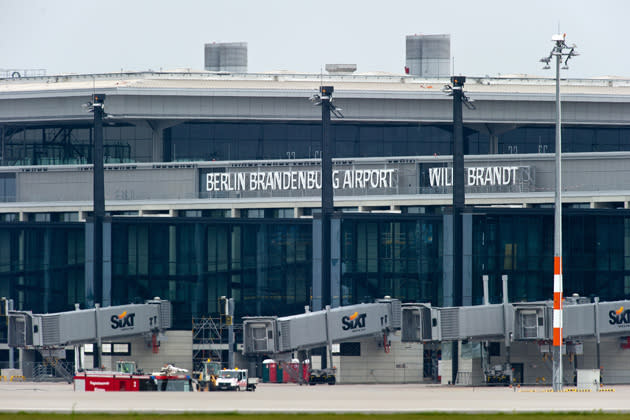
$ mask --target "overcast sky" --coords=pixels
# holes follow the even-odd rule
[[[353,0],[226,0],[222,1],[180,0],[0,0],[0,69],[46,69],[47,74],[108,72],[124,70],[152,70],[183,68],[203,69],[204,44],[212,42],[248,42],[248,72],[283,70],[319,73],[326,63],[356,63],[360,72],[387,72],[402,73],[405,63],[405,35],[451,33],[451,54],[455,60],[455,73],[473,76],[525,73],[552,77],[552,70],[542,70],[538,60],[552,48],[551,35],[559,31],[567,33],[567,43],[577,43],[580,56],[571,61],[567,77],[630,76],[629,34],[630,30],[630,0],[570,1],[540,0],[419,0],[415,1]]]

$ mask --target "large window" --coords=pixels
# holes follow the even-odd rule
[[[321,157],[321,124],[316,122],[243,122],[185,123],[168,129],[166,136],[166,160],[180,161],[195,160],[237,160],[315,158]],[[334,122],[331,131],[335,157],[361,157],[450,154],[451,146],[451,137],[449,125],[422,125],[415,123],[399,123],[383,124]],[[487,142],[483,135],[474,134],[468,139],[473,145],[471,150],[477,153],[487,151]]]
[[[84,226],[80,224],[48,224],[0,223],[0,295],[13,299],[16,310],[30,310],[37,313],[56,312],[74,309],[74,303],[84,303]]]
[[[0,129],[0,166],[35,165],[79,164],[92,164],[93,131],[90,125],[75,126],[44,126],[35,128],[31,126],[13,126]],[[147,126],[140,125],[136,126],[108,126],[103,128],[104,163],[148,162],[152,161],[152,130]]]
[[[437,305],[442,280],[441,241],[441,217],[430,216],[418,217],[398,217],[388,221],[381,218],[353,218],[349,216],[342,220],[341,244],[342,254],[342,275],[341,290],[342,304],[346,305],[368,301],[388,295],[409,302],[413,301],[432,302]]]
[[[163,161],[191,161],[317,158],[321,157],[321,123],[316,121],[216,121],[181,123],[163,131]],[[392,122],[382,123],[354,122],[334,120],[332,126],[333,156],[339,158],[366,157],[416,156],[450,155],[452,138],[451,123],[437,123],[431,124]],[[0,126],[0,166],[71,164],[88,164],[92,162],[93,131],[90,124],[70,126]],[[465,127],[465,154],[486,154],[495,148],[499,154],[528,153],[555,153],[555,128],[551,125],[492,126],[492,132],[497,134],[491,136],[486,128],[478,126]],[[104,127],[104,158],[106,163],[152,162],[153,143],[151,128],[143,124]],[[601,152],[630,150],[630,127],[563,126],[563,152]],[[11,186],[4,185],[4,195],[11,197]],[[3,193],[0,184],[0,201]]]
[[[184,123],[167,130],[165,160],[231,160],[319,158],[321,151],[321,124],[316,122],[243,122]],[[332,125],[333,156],[340,158],[349,157],[424,156],[439,155],[450,155],[452,137],[450,124],[387,123],[355,123],[334,121]],[[563,127],[563,152],[630,151],[630,128],[622,127]],[[528,153],[553,153],[555,149],[555,130],[554,126],[525,125],[517,127],[510,127],[496,136],[497,148],[499,154]],[[487,133],[466,127],[466,154],[487,154],[490,149],[491,138]]]
[[[491,303],[499,303],[502,298],[501,275],[508,275],[510,301],[550,300],[553,295],[553,210],[535,211],[530,209],[503,211],[484,210],[485,215],[474,215],[473,236],[473,304],[482,304],[482,275],[489,275],[489,291]],[[574,209],[563,212],[563,264],[564,294],[568,296],[574,293],[589,297],[597,296],[604,300],[627,299],[630,295],[626,284],[630,274],[630,211],[587,210]]]
[[[174,328],[190,329],[192,316],[217,315],[220,296],[234,297],[237,317],[249,315],[287,315],[301,313],[310,302],[312,282],[312,221],[308,219],[152,218],[114,217],[112,223],[112,305],[143,301],[158,296],[173,302]],[[343,213],[341,217],[341,277],[339,294],[343,305],[359,303],[388,295],[406,302],[428,302],[441,306],[444,282],[442,215],[420,214],[396,215]],[[72,310],[75,303],[85,304],[85,224],[62,222],[0,222],[0,295],[14,299],[16,309],[40,313]],[[502,298],[501,275],[509,275],[509,301],[551,300],[553,288],[553,209],[486,209],[472,210],[472,304],[482,304],[482,275],[490,275],[490,301],[497,304]],[[607,301],[630,298],[630,210],[565,209],[563,223],[564,295],[598,296]]]
[[[221,296],[234,297],[237,317],[248,315],[286,315],[302,312],[305,305],[310,304],[312,260],[311,225],[309,220],[280,223],[274,220],[262,219],[247,221],[236,219],[161,220],[133,219],[115,220],[112,227],[113,256],[112,301],[114,305],[143,300],[158,296],[172,301],[175,317],[174,322],[175,328],[190,328],[191,317],[219,313],[218,303]]]

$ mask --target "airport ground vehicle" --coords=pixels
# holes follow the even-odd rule
[[[211,361],[209,358],[207,361],[203,362],[201,371],[195,377],[198,383],[199,391],[213,391],[217,389],[217,379],[221,370],[221,363],[216,361]]]
[[[177,368],[171,365],[167,365],[159,371],[149,374],[128,373],[93,370],[80,372],[74,376],[74,390],[82,392],[85,391],[117,391],[128,392],[151,391],[177,391],[190,392],[195,390],[192,378],[186,374],[186,370]]]
[[[217,380],[217,390],[249,391],[255,391],[258,382],[258,378],[248,378],[248,371],[244,369],[225,369],[220,371]]]

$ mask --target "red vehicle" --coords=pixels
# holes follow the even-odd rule
[[[126,374],[118,372],[92,371],[85,371],[74,376],[74,390],[82,392],[101,391],[129,391],[133,392],[144,391],[181,391],[186,392],[193,391],[193,386],[191,376],[180,374],[162,374],[160,373],[151,375]]]

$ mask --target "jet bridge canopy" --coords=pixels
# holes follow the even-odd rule
[[[79,344],[93,342],[98,339],[110,339],[123,336],[127,336],[160,331],[171,327],[171,305],[169,301],[158,299],[154,299],[142,304],[133,304],[100,308],[95,308],[50,314],[36,314],[26,311],[9,311],[9,346],[25,348],[34,347],[50,347]]]
[[[552,337],[552,319],[553,309],[551,300],[537,302],[521,302],[487,305],[439,308],[424,304],[405,304],[402,308],[402,342],[412,342],[471,340],[495,340],[499,338],[510,341],[550,341]],[[630,334],[630,301],[592,302],[585,297],[574,301],[569,300],[565,301],[563,320],[563,337],[567,339],[577,339],[613,335],[626,336]]]
[[[244,354],[269,354],[282,353],[325,346],[329,342],[340,342],[400,329],[401,325],[400,301],[393,299],[383,299],[374,303],[353,305],[285,317],[244,317]]]

